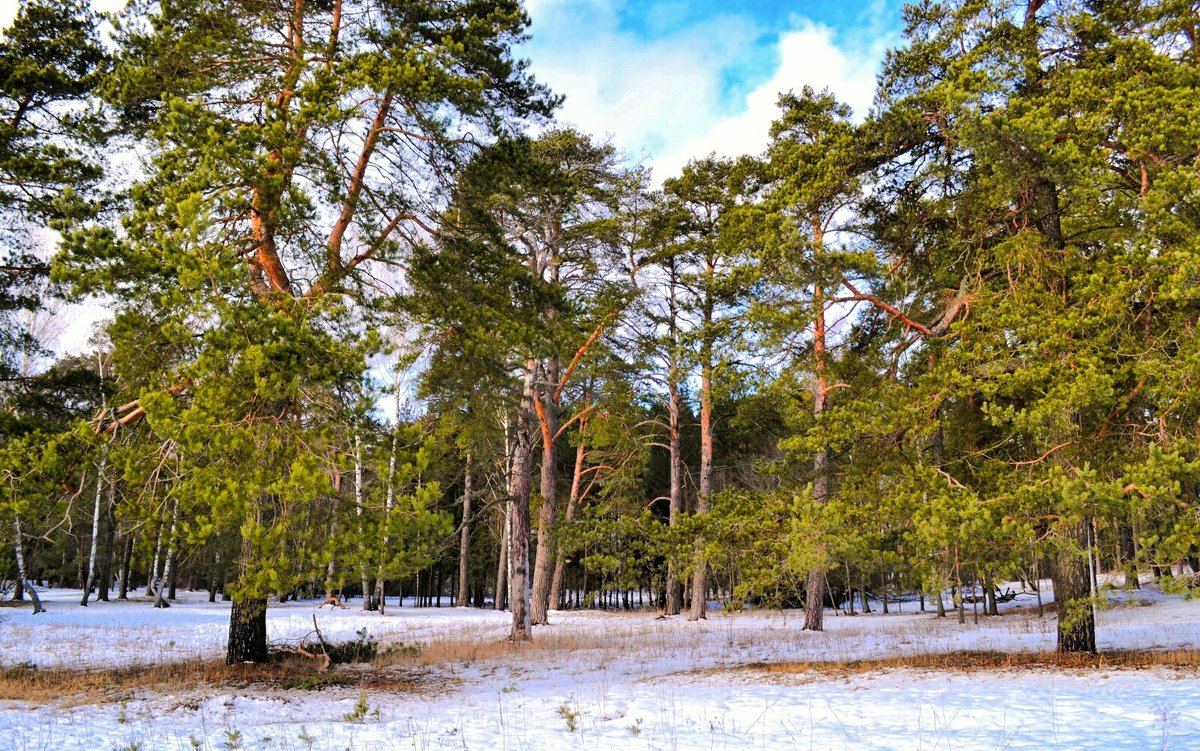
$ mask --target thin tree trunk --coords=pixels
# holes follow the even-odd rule
[[[355,487],[354,492],[356,513],[359,525],[359,546],[362,563],[360,568],[361,580],[361,589],[363,601],[362,610],[369,611],[373,609],[371,605],[370,573],[367,562],[364,495],[363,490],[363,475],[361,431],[355,425],[354,444],[354,471]]]
[[[586,445],[581,435],[576,451],[575,465],[573,470],[572,483],[564,518],[565,526],[570,527],[574,520],[577,513],[582,485],[582,475],[586,457]],[[555,556],[555,564],[548,604],[556,608],[560,607],[560,603],[565,572],[565,559],[562,553],[561,544],[556,543],[559,548]],[[582,435],[587,425],[587,419],[583,418],[580,422],[580,431]]]
[[[86,607],[92,590],[96,583],[96,564],[98,549],[100,529],[100,518],[109,450],[111,445],[112,439],[103,442],[97,473],[92,523],[90,547],[86,577],[84,584],[80,605]],[[115,438],[116,431],[112,434]]]
[[[531,623],[537,625],[547,624],[554,548],[551,538],[557,510],[557,468],[556,437],[559,427],[559,404],[554,397],[559,382],[559,363],[557,358],[549,358],[546,367],[545,398],[541,400],[538,410],[538,420],[542,437],[542,456],[540,480],[541,503],[538,516],[537,543],[532,584]]]
[[[159,515],[155,547],[155,552],[151,569],[148,574],[148,578],[145,596],[153,598],[156,594],[155,580],[158,578],[161,559],[164,523],[159,513]]]
[[[114,512],[116,492],[116,477],[108,485],[108,492],[103,516],[104,522],[102,533],[102,550],[99,567],[97,592],[99,600],[107,602],[110,598],[110,592],[112,581],[112,568],[114,548],[115,525]]]
[[[118,600],[128,600],[128,595],[133,545],[133,536],[128,531],[122,532],[123,549],[119,575],[119,581]]]
[[[1038,618],[1044,618],[1044,606],[1041,591],[1040,561],[1035,554],[1034,562],[1035,591],[1037,596]]]
[[[672,372],[668,374],[669,458],[669,474],[670,478],[669,499],[669,516],[668,523],[670,528],[676,527],[683,512],[683,467],[681,429],[681,418],[682,402],[673,366]],[[676,561],[672,559],[668,564],[667,587],[665,609],[666,615],[676,615],[681,612],[683,599],[683,587]]]
[[[336,553],[330,544],[329,559],[326,564],[326,574],[324,583],[325,591],[325,598],[328,599],[334,595],[334,590],[336,570]],[[329,526],[329,541],[335,540],[338,532],[336,520],[331,519]]]
[[[826,333],[824,288],[818,283],[814,289],[814,317],[813,350],[814,380],[813,393],[814,399],[813,414],[818,420],[824,411],[828,390],[826,376]],[[809,570],[806,592],[804,630],[822,631],[825,593],[825,567],[819,566]],[[828,448],[821,445],[814,457],[813,502],[821,506],[829,500],[829,485]],[[822,236],[819,223],[814,222],[815,247],[820,251]]]
[[[509,546],[511,535],[511,500],[504,503],[502,508],[498,509],[500,533],[500,549],[497,562],[497,573],[495,589],[494,609],[499,611],[505,609],[509,576]]]
[[[701,412],[700,416],[701,448],[700,471],[696,510],[698,516],[706,515],[710,511],[712,490],[713,436],[712,414],[713,400],[712,394],[714,365],[713,360],[714,335],[711,330],[714,324],[712,293],[708,291],[704,309],[704,336],[701,346]],[[703,538],[696,541],[696,551],[692,587],[693,595],[688,620],[694,621],[706,618],[707,602],[707,577],[706,562],[703,550],[705,544]],[[710,290],[715,270],[714,264],[710,259],[706,269]]]
[[[386,579],[383,561],[387,559],[387,555],[390,544],[390,538],[387,532],[395,499],[395,474],[396,470],[400,404],[400,398],[399,377],[397,381],[395,392],[395,422],[392,432],[387,475],[384,514],[382,522],[384,533],[381,539],[380,562],[376,576],[376,598],[380,614],[384,614],[386,605]]]
[[[173,566],[176,554],[176,529],[178,517],[178,501],[174,501],[172,508],[171,521],[168,538],[168,549],[162,579],[158,584],[154,608],[166,608],[170,606],[163,594],[173,575]]]
[[[518,410],[510,488],[510,495],[512,504],[510,553],[511,557],[510,598],[512,616],[511,641],[525,641],[531,639],[531,584],[529,576],[529,548],[531,533],[529,505],[532,485],[534,401],[538,398],[536,383],[539,368],[537,360],[530,359],[526,364],[526,372],[521,405]]]
[[[33,606],[33,614],[45,612],[36,589],[28,577],[23,547],[23,534],[21,528],[19,515],[14,513],[15,553],[19,579],[30,596]]]
[[[470,545],[470,533],[472,506],[473,478],[472,453],[468,450],[465,459],[462,523],[460,533],[460,542],[458,576],[458,587],[456,603],[459,607],[466,607],[469,601],[468,596]]]

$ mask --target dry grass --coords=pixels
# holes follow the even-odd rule
[[[763,663],[747,665],[738,669],[770,674],[793,674],[812,673],[842,675],[852,675],[876,672],[889,669],[920,669],[965,672],[1007,670],[1055,670],[1138,669],[1162,667],[1200,671],[1200,650],[1173,650],[1169,651],[1109,651],[1096,654],[1058,653],[1010,653],[979,651],[964,651],[939,654],[921,654],[874,659],[844,661]],[[717,671],[700,671],[706,673]]]
[[[410,693],[425,690],[429,680],[419,673],[398,674],[394,671],[344,669],[317,673],[309,660],[288,658],[272,664],[256,665],[227,665],[221,660],[198,661],[98,670],[40,669],[30,666],[17,666],[0,670],[0,701],[17,701],[39,704],[55,703],[64,706],[90,705],[123,700],[138,692],[177,693],[214,688],[238,690],[253,686],[265,689],[320,689],[340,686],[358,690],[367,689],[397,693]]]

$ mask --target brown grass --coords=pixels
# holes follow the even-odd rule
[[[252,686],[268,689],[315,689],[342,687],[400,693],[418,692],[425,688],[428,679],[418,674],[399,675],[394,671],[336,669],[323,673],[316,672],[311,661],[289,658],[276,663],[260,665],[226,665],[223,661],[211,660],[98,670],[40,669],[30,666],[19,666],[0,669],[0,701],[18,701],[40,704],[54,703],[66,706],[74,706],[119,701],[141,691],[180,693],[202,688],[245,689]]]
[[[694,640],[703,644],[703,635],[657,634],[640,629],[641,622],[626,626],[614,623],[607,631],[577,630],[566,628],[538,630],[532,640],[520,643],[497,638],[492,634],[435,640],[421,645],[415,654],[407,651],[394,654],[382,652],[376,662],[380,666],[403,665],[439,665],[451,663],[466,663],[515,656],[547,655],[551,656],[582,651],[616,652],[652,649],[657,644],[677,644],[681,641]]]
[[[938,654],[924,654],[849,661],[763,663],[744,666],[738,669],[771,674],[793,674],[814,673],[840,675],[855,675],[890,669],[925,669],[964,672],[1006,670],[1051,670],[1142,669],[1156,667],[1178,668],[1193,671],[1200,670],[1200,650],[1174,650],[1170,651],[1109,651],[1096,654],[1038,653],[1010,653],[979,651],[963,651]]]

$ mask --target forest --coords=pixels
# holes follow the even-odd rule
[[[826,609],[913,603],[951,619],[996,611],[1000,582],[1053,580],[1060,652],[1096,652],[1095,610],[1102,586],[1151,576],[1178,592],[1197,585],[1200,552],[1200,8],[1194,0],[924,0],[905,8],[905,42],[887,54],[870,112],[853,112],[830,92],[800,85],[780,95],[767,149],[734,159],[699,154],[676,175],[655,175],[616,148],[620,135],[589,134],[554,120],[560,97],[533,77],[520,52],[530,22],[519,0],[136,0],[109,18],[83,0],[26,0],[0,42],[0,480],[1,594],[39,609],[39,587],[81,587],[83,602],[144,596],[168,608],[178,586],[232,601],[227,661],[266,661],[268,603],[308,597],[352,598],[371,611],[416,602],[509,610],[513,641],[532,640],[557,609],[640,608],[702,620],[711,608],[803,608],[804,629],[821,631]],[[85,351],[55,354],[42,338],[70,301],[107,311]]]

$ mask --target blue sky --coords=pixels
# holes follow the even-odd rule
[[[531,60],[533,73],[567,98],[559,119],[601,136],[607,135],[627,153],[653,167],[658,180],[675,173],[689,159],[713,152],[726,156],[762,150],[778,93],[807,85],[830,89],[862,115],[870,105],[876,76],[885,50],[900,43],[901,3],[896,0],[846,0],[842,2],[715,0],[525,0],[532,20],[532,39],[518,54]]]

